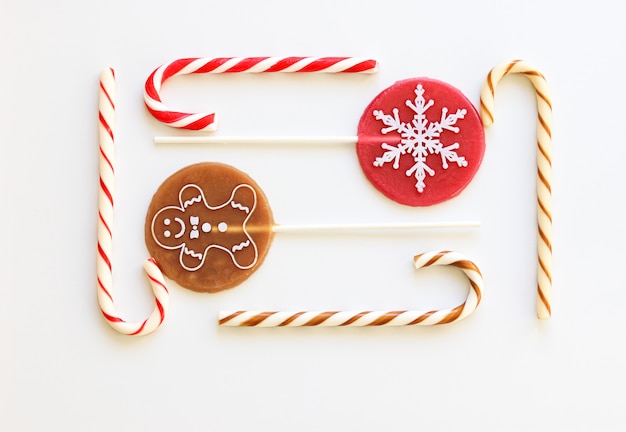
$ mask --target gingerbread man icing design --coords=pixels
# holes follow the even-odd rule
[[[241,269],[248,269],[256,264],[258,256],[256,244],[247,231],[246,225],[256,206],[256,193],[250,185],[242,184],[235,187],[228,201],[218,206],[212,206],[207,203],[203,190],[195,184],[189,184],[182,187],[179,193],[179,206],[168,206],[161,209],[153,218],[151,228],[153,238],[161,247],[171,250],[180,250],[179,264],[186,270],[195,271],[203,266],[208,251],[212,248],[217,248],[229,254],[235,266]]]
[[[200,292],[215,292],[237,285],[250,276],[263,259],[271,243],[273,219],[270,208],[261,190],[250,177],[230,166],[214,163],[201,163],[180,170],[165,181],[154,196],[146,218],[146,244],[166,275],[184,287]]]

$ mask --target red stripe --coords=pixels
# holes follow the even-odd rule
[[[152,109],[146,105],[149,112],[160,122],[168,124],[183,120],[192,115],[188,113],[175,112],[171,111],[158,111]],[[188,125],[179,127],[180,129],[196,130],[200,130],[215,122],[215,114],[211,113],[204,116]]]
[[[183,59],[179,59],[167,65],[163,72],[161,83],[162,83],[174,75],[178,73],[184,68],[194,61],[198,60],[198,58],[187,58]]]
[[[155,302],[160,314],[160,318],[159,325],[163,322],[164,318],[164,310],[162,304],[156,298]]]
[[[108,267],[110,272],[112,270],[112,266],[110,261],[108,257],[102,248],[99,242],[97,246],[99,254],[103,260],[104,260]]]
[[[118,317],[116,317],[109,315],[103,310],[101,308],[101,312],[108,321],[113,322],[125,323],[125,321]]]
[[[349,57],[324,57],[313,62],[297,71],[300,72],[315,72],[323,70],[340,62],[349,59]],[[267,72],[280,72],[307,58],[308,57],[289,57],[281,60],[271,67],[267,69]],[[377,67],[377,60],[365,60],[343,70],[344,73],[356,73],[373,70]]]
[[[160,286],[169,294],[169,291],[167,287],[164,283],[148,274],[149,279],[154,283],[158,284]],[[158,270],[161,271],[159,266],[158,265],[158,264],[154,258],[151,257],[147,260],[157,267]]]
[[[302,60],[306,59],[306,57],[289,57],[282,59],[279,61],[274,65],[267,69],[267,72],[280,72],[292,66],[298,62]]]
[[[193,130],[201,130],[207,127],[215,122],[215,114],[212,113],[205,116],[193,122],[192,122],[185,126],[181,127],[182,129]]]
[[[113,199],[112,195],[102,179],[102,177],[100,177],[100,182],[101,190],[104,192],[113,207]]]
[[[224,71],[224,73],[235,73],[244,72],[250,69],[258,64],[263,61],[270,57],[248,57],[250,58],[245,58],[238,62],[236,64]]]
[[[99,210],[98,214],[100,220],[103,225],[109,234],[110,237],[112,237],[112,233],[110,228],[104,219],[102,215]]]
[[[111,170],[114,174],[115,171],[112,163],[105,153],[101,145],[100,147],[100,153],[102,158],[104,159],[111,169]]]
[[[173,111],[165,111],[155,110],[146,105],[149,112],[156,118],[160,121],[166,123],[172,123],[177,121],[182,120],[190,116],[192,114]]]
[[[232,59],[232,57],[227,57],[223,58],[216,58],[212,59],[209,61],[204,65],[198,69],[195,73],[206,73],[214,71],[216,69]]]
[[[374,60],[366,60],[351,67],[344,70],[345,73],[356,73],[375,70],[377,66],[377,62]]]
[[[112,140],[114,140],[114,135],[112,130],[106,121],[101,112],[99,112],[99,119],[101,124],[105,129],[108,133]]]
[[[110,299],[112,302],[113,300],[113,299],[111,295],[108,291],[104,286],[100,279],[98,277],[97,280],[98,284],[100,288],[100,290],[101,288]]]
[[[101,81],[100,83],[100,87],[101,89],[104,93],[109,102],[113,109],[115,109],[115,105],[112,99]],[[114,75],[113,76],[114,78]]]
[[[345,59],[345,57],[326,57],[317,60],[313,62],[299,70],[299,72],[317,72],[327,68],[334,65],[340,61]]]
[[[148,96],[152,99],[157,100],[155,101],[161,102],[161,100],[155,87],[154,86],[154,76],[156,72],[156,70],[150,74],[150,75],[146,81],[145,87],[145,91]]]
[[[131,336],[139,334],[142,331],[146,324],[147,320],[145,320],[141,325],[139,328],[139,329],[134,332],[129,334]]]
[[[169,295],[169,292],[165,284],[164,284],[160,281],[150,275],[148,275],[148,277],[151,282],[156,284],[163,288]]]
[[[198,59],[196,58],[189,58],[187,59],[180,59],[167,65],[164,69],[160,85],[172,76],[176,74],[190,63]],[[161,102],[160,96],[159,95],[154,84],[155,74],[161,68],[157,68],[156,70],[152,72],[146,81],[145,88],[145,93],[152,99]]]

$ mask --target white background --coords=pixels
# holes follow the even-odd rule
[[[626,329],[624,171],[624,75],[626,31],[619,2],[477,1],[262,1],[0,1],[0,202],[0,431],[201,431],[548,430],[623,430],[625,420],[624,333]],[[491,67],[518,57],[535,64],[547,77],[553,97],[553,217],[554,221],[553,318],[541,323],[535,316],[536,241],[535,210],[535,101],[532,86],[521,77],[509,77],[497,87],[495,124],[486,134],[487,148],[482,167],[469,187],[457,198],[431,208],[407,208],[387,200],[364,179],[351,146],[300,148],[154,145],[153,136],[179,133],[156,122],[143,108],[142,91],[147,76],[159,65],[182,57],[255,56],[265,55],[362,56],[380,60],[380,72],[370,76],[273,75],[192,76],[167,83],[162,95],[168,105],[190,111],[216,111],[221,121],[216,135],[354,135],[363,110],[374,96],[399,79],[427,75],[453,84],[477,105],[480,87]],[[251,175],[266,192],[278,223],[322,223],[481,220],[481,229],[389,235],[307,236],[277,235],[264,265],[243,285],[216,295],[199,295],[170,283],[171,310],[163,326],[150,336],[129,338],[113,331],[98,312],[95,276],[98,173],[97,102],[99,73],[109,64],[117,70],[117,182],[113,295],[121,315],[129,321],[141,321],[152,311],[152,295],[140,265],[147,255],[143,239],[144,215],[153,192],[168,175],[188,164],[208,160],[232,164]],[[455,306],[466,296],[465,279],[454,271],[433,269],[417,272],[411,267],[414,253],[451,248],[475,260],[485,276],[484,300],[474,314],[460,322],[440,327],[239,329],[216,327],[219,309],[429,309]]]

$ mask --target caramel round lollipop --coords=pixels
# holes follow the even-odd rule
[[[271,209],[263,192],[252,178],[233,167],[224,164],[205,162],[183,168],[166,179],[156,192],[148,209],[145,225],[145,241],[150,254],[159,264],[164,274],[182,286],[194,291],[212,293],[236,286],[251,276],[265,258],[272,240],[274,223]]]
[[[315,225],[279,225],[274,222],[272,212],[265,195],[255,181],[246,174],[231,166],[219,163],[205,162],[183,168],[166,179],[156,192],[148,209],[145,225],[145,241],[151,256],[158,264],[165,275],[180,285],[193,291],[213,293],[236,286],[249,278],[263,261],[270,247],[274,233],[302,233],[420,229],[463,228],[479,226],[477,222],[428,222]]]

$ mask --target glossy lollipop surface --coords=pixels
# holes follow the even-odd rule
[[[357,154],[364,174],[373,185],[386,196],[399,203],[411,206],[427,206],[439,203],[458,195],[471,181],[482,162],[485,146],[483,126],[478,113],[473,104],[456,88],[446,83],[428,78],[414,78],[397,82],[376,96],[363,113],[358,128]]]
[[[197,292],[216,292],[236,286],[251,276],[263,261],[269,249],[273,236],[272,228],[274,224],[272,212],[266,197],[256,182],[246,174],[229,165],[205,162],[189,166],[178,171],[165,180],[156,192],[148,208],[145,225],[145,242],[150,253],[159,265],[166,276],[184,287]]]

